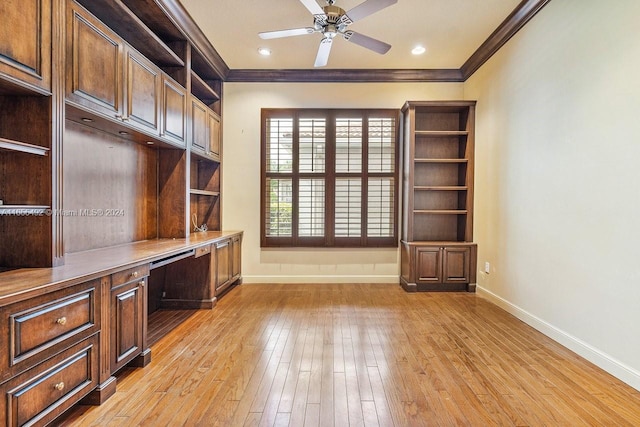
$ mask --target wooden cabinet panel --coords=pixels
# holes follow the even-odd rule
[[[111,371],[115,372],[143,351],[143,325],[146,320],[145,305],[146,277],[120,286],[113,287],[111,293]]]
[[[417,257],[416,267],[417,281],[428,283],[440,283],[442,280],[442,250],[438,247],[421,247],[416,249],[416,259]]]
[[[212,111],[209,111],[209,142],[208,153],[214,156],[220,156],[221,138],[221,125],[220,118],[217,114]]]
[[[215,285],[216,296],[218,296],[234,283],[240,279],[241,275],[241,248],[242,234],[235,235],[228,239],[214,244],[212,255],[212,275]]]
[[[191,130],[191,148],[192,150],[201,152],[202,154],[206,154],[208,145],[208,108],[203,103],[192,97],[191,108],[191,121],[192,125]]]
[[[76,342],[98,331],[100,326],[100,280],[94,280],[43,296],[19,302],[0,308],[0,347],[7,350],[0,352],[0,366],[2,370],[0,381],[25,370],[49,357],[71,343]]]
[[[229,239],[215,244],[214,259],[214,273],[216,289],[216,295],[223,290],[230,284],[232,277],[232,267],[231,263],[232,259],[232,255],[231,240]]]
[[[51,0],[1,0],[0,5],[0,74],[5,76],[12,80],[18,80],[50,92],[51,85]]]
[[[74,295],[10,316],[10,329],[14,335],[12,338],[14,358],[18,360],[26,354],[54,340],[59,339],[80,328],[90,327],[94,321],[93,316],[93,311],[94,289]]]
[[[469,247],[445,247],[442,252],[443,256],[443,274],[442,279],[443,283],[469,283],[470,275],[470,257],[471,251]]]
[[[112,118],[119,118],[123,117],[122,92],[122,57],[124,46],[123,42],[118,36],[72,1],[67,2],[69,10],[67,29],[67,98],[81,105]]]
[[[241,240],[242,240],[240,236],[236,236],[232,238],[232,274],[233,280],[239,279],[241,275]]]
[[[163,75],[162,82],[162,130],[160,136],[165,138],[183,147],[186,146],[185,132],[186,128],[186,90],[167,76]]]
[[[48,360],[41,365],[12,379],[0,387],[3,397],[0,401],[0,413],[6,414],[5,422],[11,426],[34,425],[45,425],[79,400],[97,385],[98,371],[98,336],[97,334]]]
[[[154,64],[131,48],[127,48],[126,53],[125,65],[126,75],[125,114],[122,119],[126,121],[132,126],[138,127],[154,134],[159,134],[159,124],[161,77],[161,72]]]
[[[401,284],[406,291],[446,291],[467,290],[471,292],[475,290],[475,285],[476,254],[477,246],[471,243],[441,242],[443,243],[409,242],[402,241],[401,256]]]

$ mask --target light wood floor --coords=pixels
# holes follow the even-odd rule
[[[213,311],[198,311],[152,347],[152,363],[144,369],[125,369],[118,378],[117,393],[100,407],[75,406],[64,421],[64,425],[237,426],[419,426],[423,425],[446,426],[640,426],[640,393],[609,375],[478,296],[464,293],[405,293],[398,285],[241,285],[224,297]]]

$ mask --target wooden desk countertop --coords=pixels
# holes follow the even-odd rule
[[[76,253],[65,254],[65,265],[49,268],[24,268],[0,272],[0,307],[19,300],[23,300],[107,275],[123,269],[155,261],[219,241],[227,239],[235,235],[242,234],[242,231],[210,231],[190,234],[187,238],[146,240]]]

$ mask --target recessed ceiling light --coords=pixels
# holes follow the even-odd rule
[[[419,46],[414,47],[411,52],[414,55],[418,55],[422,54],[426,51],[425,47],[419,45]]]
[[[93,119],[84,117],[85,118],[82,118],[80,119],[84,122],[90,123],[88,122],[93,122]]]
[[[270,56],[271,54],[271,50],[267,48],[262,47],[258,49],[258,53],[261,55],[266,56]]]

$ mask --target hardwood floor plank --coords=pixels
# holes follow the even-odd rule
[[[477,295],[464,293],[405,293],[399,286],[379,284],[342,284],[308,285],[280,284],[276,285],[245,285],[234,288],[211,310],[199,310],[189,315],[165,313],[159,321],[182,321],[152,346],[152,363],[143,369],[125,368],[117,374],[117,392],[100,407],[75,406],[58,424],[68,426],[243,426],[398,426],[514,426],[518,425],[607,426],[640,426],[640,393]],[[165,323],[153,327],[169,329]]]
[[[390,411],[385,392],[385,388],[377,366],[369,366],[367,369],[371,386],[378,421],[381,426],[393,426],[395,425],[391,416]]]
[[[304,427],[318,427],[320,424],[320,404],[316,403],[309,403],[306,408],[305,415],[304,424],[303,422]],[[292,426],[296,424],[290,423]]]

